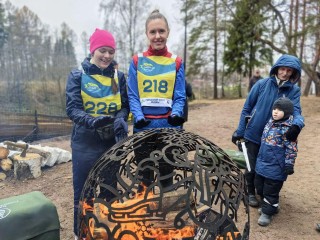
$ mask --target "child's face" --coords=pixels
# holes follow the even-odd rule
[[[150,21],[147,26],[146,34],[152,48],[152,49],[159,50],[165,48],[167,40],[169,34],[169,30],[164,19],[159,18]]]
[[[281,110],[277,108],[276,108],[272,110],[272,116],[274,120],[281,120],[284,116],[284,112]]]

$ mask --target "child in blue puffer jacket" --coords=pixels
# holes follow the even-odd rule
[[[258,194],[261,198],[261,215],[258,221],[259,226],[266,226],[270,224],[273,215],[277,213],[279,209],[279,194],[284,182],[287,178],[287,176],[294,173],[294,165],[297,154],[297,141],[289,141],[286,136],[288,129],[292,126],[294,106],[290,99],[283,97],[275,101],[272,108],[272,117],[266,125],[263,132],[261,140],[261,144],[258,155],[256,165],[255,186]]]

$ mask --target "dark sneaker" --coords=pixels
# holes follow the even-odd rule
[[[262,212],[261,215],[258,220],[258,224],[261,226],[268,226],[271,222],[272,216],[265,214]]]
[[[316,225],[316,230],[320,232],[320,223],[319,223],[317,224]]]
[[[252,207],[258,207],[259,205],[259,203],[255,195],[253,195],[249,194],[248,201],[249,199],[249,205]]]

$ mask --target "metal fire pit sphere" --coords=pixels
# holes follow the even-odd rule
[[[228,239],[249,239],[249,212],[248,203],[245,191],[245,182],[243,173],[224,151],[212,142],[198,135],[183,130],[169,129],[153,129],[137,133],[118,143],[104,153],[102,157],[96,162],[87,179],[82,193],[79,211],[80,235],[88,239],[140,240],[173,239],[219,240]]]

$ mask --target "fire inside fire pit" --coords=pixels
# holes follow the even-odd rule
[[[84,236],[88,239],[149,240],[156,240],[193,239],[200,240],[249,239],[249,210],[245,190],[244,176],[241,171],[225,152],[213,143],[197,135],[183,130],[167,129],[154,129],[137,133],[117,144],[106,152],[97,162],[91,171],[85,184],[81,199],[82,205],[79,210],[80,236]]]

